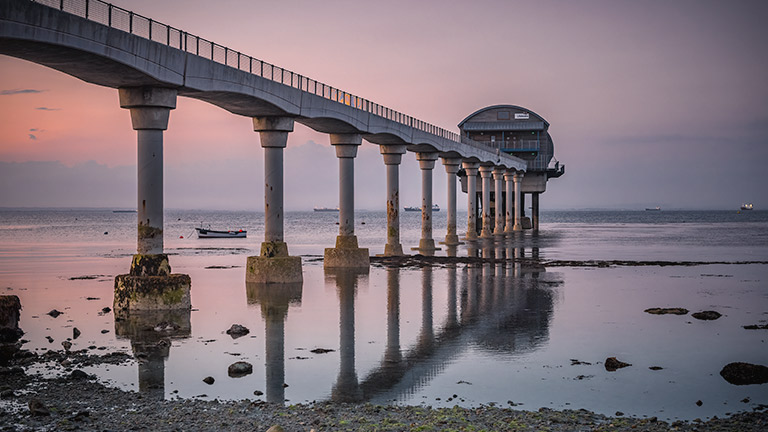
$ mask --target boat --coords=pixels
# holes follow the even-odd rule
[[[421,207],[409,206],[411,207],[404,207],[404,210],[407,211],[421,211]],[[432,207],[432,211],[434,212],[436,211],[440,211],[440,207],[436,204],[435,203]]]
[[[198,227],[194,228],[197,232],[199,238],[246,238],[247,234],[247,230],[230,230],[226,231],[218,230],[214,230]]]
[[[740,208],[741,210],[745,210],[750,211],[748,210],[753,210],[753,204],[751,203],[744,203],[746,204],[742,204]]]
[[[316,212],[339,212],[339,208],[338,207],[336,208],[318,207],[314,207],[314,209],[312,209]]]
[[[645,211],[661,211],[661,209],[658,205],[657,207],[651,208],[645,208]]]

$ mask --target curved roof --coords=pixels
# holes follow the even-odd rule
[[[476,111],[465,118],[457,125],[461,129],[463,125],[473,117],[481,113],[495,109],[508,108],[506,109],[525,111],[533,115],[545,123],[547,128],[550,124],[542,117],[536,113],[529,109],[520,106],[512,105],[500,104],[502,105],[495,105],[482,108]]]

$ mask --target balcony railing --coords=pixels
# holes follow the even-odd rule
[[[487,150],[497,148],[489,144],[481,143],[394,110],[288,70],[271,64],[162,23],[100,0],[30,0],[107,26],[205,58],[321,97],[342,104],[355,108],[442,138]]]

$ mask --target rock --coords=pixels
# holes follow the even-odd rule
[[[319,348],[317,348],[310,351],[311,352],[317,354],[323,354],[331,352],[332,352],[336,351],[332,349]]]
[[[728,382],[735,385],[743,385],[768,383],[768,367],[765,366],[741,362],[734,362],[727,365],[720,371],[720,375]]]
[[[66,350],[68,353],[72,346],[72,343],[69,341],[65,341],[67,340],[63,341],[62,340],[61,344],[65,350],[65,352]]]
[[[698,400],[694,403],[698,406],[702,406],[703,404],[704,403],[700,400]]]
[[[47,339],[49,343],[51,343],[55,340],[50,336],[46,336],[46,340]]]
[[[659,366],[652,366],[650,367],[649,368],[649,369],[655,371],[662,370],[663,368]]]
[[[719,313],[715,311],[700,311],[702,312],[697,312],[692,314],[693,317],[700,320],[715,320],[723,316]]]
[[[671,314],[678,315],[684,315],[688,314],[688,310],[684,308],[650,308],[645,310],[646,313],[657,315]]]
[[[610,357],[605,360],[604,365],[606,370],[609,371],[615,371],[620,368],[625,368],[623,367],[631,366],[631,364],[620,361],[615,357]]]
[[[31,416],[50,416],[50,410],[39,400],[34,398],[29,400],[28,405]]]
[[[244,336],[250,333],[249,329],[241,325],[237,324],[233,324],[226,332],[228,334],[234,339]]]
[[[15,295],[0,295],[0,343],[13,343],[19,340],[24,333],[19,327],[21,305],[19,297]]]
[[[101,332],[101,334],[104,334],[109,333],[109,330],[105,329],[102,329]]]
[[[284,432],[284,430],[281,426],[277,425],[274,425],[268,429],[267,432]]]
[[[111,308],[109,307],[106,307],[102,308],[101,312],[104,314],[106,314],[111,312]]]
[[[231,377],[241,377],[252,373],[253,368],[251,364],[243,361],[239,361],[232,364],[228,367],[228,375]]]
[[[73,371],[72,371],[70,375],[70,379],[76,380],[89,379],[90,377],[87,373],[81,370],[77,369]]]
[[[1,392],[0,393],[0,399],[10,399],[16,396],[14,390],[10,389],[6,389]]]
[[[50,311],[47,314],[52,317],[55,318],[64,313],[55,309],[54,309]]]
[[[263,392],[259,390],[256,390],[252,393],[256,396],[262,396],[264,393]]]
[[[768,324],[764,325],[761,325],[758,324],[754,325],[746,325],[742,327],[745,329],[757,330],[759,329],[768,330]]]
[[[213,377],[209,376],[205,378],[204,377],[203,382],[204,382],[209,385],[212,385],[215,381],[215,379]]]
[[[73,328],[73,339],[77,339],[81,334],[81,332],[78,328],[74,327]]]

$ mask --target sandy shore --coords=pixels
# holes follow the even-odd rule
[[[125,430],[176,431],[207,430],[256,431],[278,430],[277,425],[287,431],[333,431],[344,430],[385,431],[428,430],[449,431],[512,431],[516,430],[559,431],[768,431],[768,407],[762,407],[754,412],[740,413],[727,418],[702,421],[668,423],[654,418],[609,417],[584,410],[567,410],[559,411],[542,408],[535,412],[485,406],[477,408],[444,408],[388,406],[323,403],[285,406],[249,401],[220,402],[190,399],[151,400],[141,393],[108,388],[76,369],[65,378],[45,379],[25,373],[24,367],[16,366],[0,367],[0,431],[50,430],[118,431]]]

